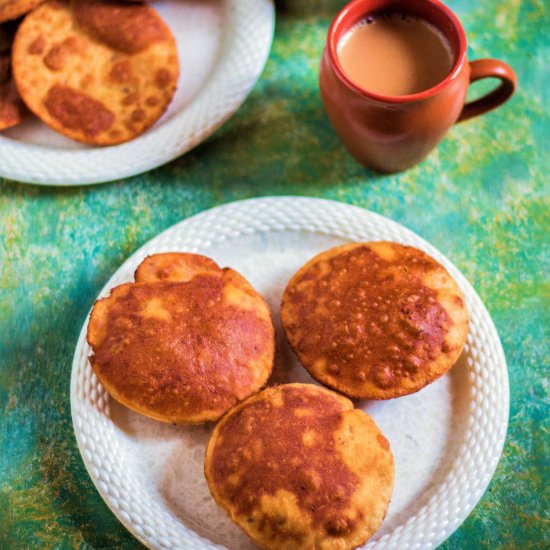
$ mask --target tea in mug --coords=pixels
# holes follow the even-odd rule
[[[375,94],[391,96],[404,96],[428,90],[443,80],[451,71],[455,61],[453,50],[449,42],[438,28],[423,18],[412,15],[395,12],[368,15],[343,36],[338,45],[338,57],[342,68],[347,75],[356,85]]]

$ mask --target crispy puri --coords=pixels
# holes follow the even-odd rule
[[[13,79],[10,78],[5,82],[0,84],[0,130],[2,130],[15,126],[25,119],[28,114],[28,110],[24,104],[20,97]],[[3,62],[3,55],[0,53],[0,66]]]
[[[64,135],[89,144],[106,145],[120,143],[138,136],[155,123],[166,109],[175,93],[179,71],[178,58],[175,41],[169,29],[154,9],[145,4],[116,2],[109,0],[76,0],[72,2],[53,0],[41,5],[25,18],[17,32],[13,54],[13,70],[18,89],[28,107],[47,124]]]
[[[307,384],[289,384],[266,389],[232,409],[215,427],[207,448],[205,463],[205,473],[213,498],[250,537],[264,548],[292,550],[352,549],[362,544],[377,530],[385,517],[393,488],[394,466],[389,444],[370,416],[359,410],[347,399],[327,389]]]
[[[201,273],[205,274],[215,272],[219,272],[220,267],[211,259],[202,255],[187,253],[161,253],[149,256],[139,265],[135,273],[135,282],[142,282],[167,281],[186,281]]]
[[[457,361],[466,340],[468,329],[468,315],[463,296],[456,283],[445,269],[431,257],[418,249],[391,242],[372,242],[338,247],[319,254],[302,267],[289,281],[282,299],[281,318],[288,341],[302,363],[315,379],[351,397],[373,399],[388,399],[416,392],[442,375]]]
[[[206,273],[198,273],[182,281],[153,281],[124,284],[114,288],[108,297],[97,301],[90,316],[87,338],[93,350],[90,362],[100,382],[117,401],[142,414],[164,422],[197,423],[217,419],[238,402],[259,390],[267,381],[272,371],[274,355],[274,330],[267,304],[244,278],[231,269],[222,269],[217,267]],[[179,254],[179,267],[187,255]],[[150,266],[154,260],[154,256],[144,262]],[[189,254],[191,265],[197,258]]]
[[[15,19],[27,13],[44,1],[45,0],[0,0],[0,24],[6,21]]]
[[[12,73],[11,60],[11,51],[13,40],[13,31],[11,24],[0,26],[0,130],[6,129],[14,126],[20,123],[29,113],[19,94],[14,81]]]

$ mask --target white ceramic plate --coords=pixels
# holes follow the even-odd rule
[[[52,130],[34,117],[20,125],[0,133],[0,176],[24,182],[49,185],[92,184],[131,176],[154,168],[172,160],[199,144],[209,136],[239,108],[259,77],[269,54],[274,28],[274,11],[272,0],[163,0],[152,3],[170,27],[176,38],[180,63],[180,77],[176,94],[167,111],[155,126],[139,137],[126,143],[109,147],[88,146],[65,137]]]
[[[110,279],[100,295],[106,295],[112,287],[132,280],[135,267],[149,254],[170,251],[187,251],[208,254],[221,265],[236,268],[265,296],[272,309],[278,332],[278,362],[271,382],[312,381],[295,359],[281,335],[278,314],[281,294],[290,276],[313,255],[332,246],[353,241],[392,240],[421,248],[443,264],[457,281],[465,297],[471,318],[470,331],[464,353],[448,374],[416,394],[385,402],[362,402],[357,405],[372,415],[391,443],[396,463],[395,488],[389,512],[381,528],[364,548],[372,549],[428,549],[436,547],[464,521],[487,487],[499,460],[507,428],[509,401],[507,367],[495,327],[477,294],[453,264],[424,240],[395,222],[366,210],[336,202],[308,198],[284,197],[254,199],[225,205],[190,218],[160,234],[133,254]],[[212,500],[203,475],[203,456],[212,426],[187,427],[162,424],[132,412],[108,397],[97,380],[87,359],[91,351],[85,340],[86,322],[75,351],[71,384],[72,417],[78,444],[91,478],[111,509],[128,529],[150,548],[199,549],[228,547],[237,550],[255,547]]]

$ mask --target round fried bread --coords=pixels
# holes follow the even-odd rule
[[[15,19],[27,13],[44,1],[45,0],[0,0],[0,24],[6,21]]]
[[[186,281],[201,273],[205,273],[219,272],[219,266],[211,259],[202,255],[187,253],[162,253],[153,255],[144,259],[137,269],[134,276],[136,282],[171,281]]]
[[[155,10],[144,4],[115,2],[110,0],[75,0],[71,3],[54,0],[40,6],[25,18],[17,32],[13,54],[13,69],[18,89],[28,107],[47,124],[64,135],[86,143],[104,145],[120,143],[136,137],[155,123],[166,109],[176,90],[179,68],[175,41],[170,31]]]
[[[288,341],[302,363],[315,379],[351,397],[373,399],[388,399],[416,392],[442,375],[457,361],[466,340],[468,329],[468,315],[463,297],[455,281],[439,263],[420,250],[392,242],[371,242],[337,247],[319,254],[302,267],[290,280],[282,297],[281,318]]]
[[[124,284],[114,288],[109,296],[95,303],[89,321],[87,339],[93,350],[90,362],[100,382],[117,401],[142,414],[164,422],[197,423],[217,419],[238,402],[259,390],[267,381],[272,371],[274,356],[274,330],[268,306],[262,298],[244,278],[234,271],[218,268],[207,273],[199,273],[184,281],[156,281]]]
[[[28,110],[25,106],[18,92],[14,81],[10,76],[4,83],[0,82],[0,131],[14,126],[20,123],[28,114]],[[4,56],[0,52],[0,71],[2,70],[1,66],[4,62]]]
[[[7,29],[0,26],[0,130],[6,129],[16,125],[22,121],[29,113],[19,94],[12,75],[11,58],[11,50],[13,39],[13,35],[11,29]]]
[[[388,442],[370,416],[358,409],[347,399],[329,390],[314,385],[297,383],[268,388],[253,396],[230,411],[215,427],[208,445],[205,460],[205,476],[214,499],[250,537],[264,548],[292,550],[305,549],[352,549],[363,543],[378,529],[386,514],[392,492],[394,475],[393,457]]]

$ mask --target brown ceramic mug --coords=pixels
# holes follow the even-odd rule
[[[500,60],[484,59],[468,62],[466,35],[458,19],[443,3],[436,0],[354,0],[342,9],[331,25],[321,63],[319,80],[321,95],[330,120],[347,149],[363,165],[384,172],[401,171],[421,161],[439,142],[454,123],[480,115],[501,105],[513,94],[517,81],[513,70]],[[338,57],[338,42],[358,23],[370,15],[392,11],[398,11],[422,18],[437,27],[447,39],[453,51],[454,63],[450,73],[435,86],[419,93],[401,96],[389,96],[372,93],[353,82],[343,70]],[[499,87],[479,99],[465,104],[469,83],[488,77],[500,79]]]

